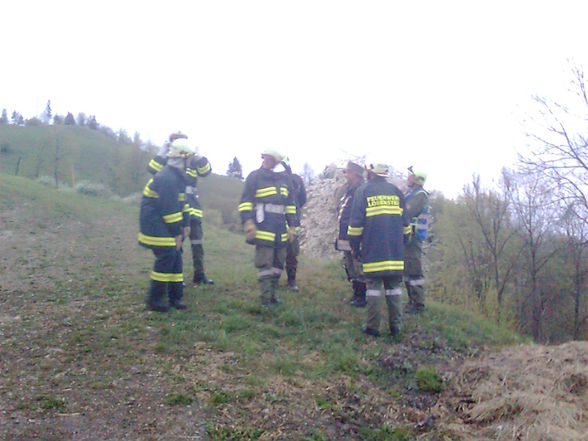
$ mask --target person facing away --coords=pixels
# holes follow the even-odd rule
[[[394,336],[400,332],[402,324],[401,307],[401,285],[404,266],[403,255],[403,246],[404,236],[408,222],[404,215],[405,206],[404,195],[396,186],[386,180],[388,173],[388,165],[380,162],[371,162],[366,165],[368,180],[357,189],[354,198],[348,230],[348,234],[353,255],[361,260],[366,283],[367,313],[367,322],[362,328],[363,333],[379,337],[381,288],[383,284],[388,313],[390,334]]]
[[[281,299],[275,297],[279,279],[283,271],[286,254],[286,248],[288,240],[293,240],[296,235],[296,227],[299,226],[289,178],[282,173],[275,173],[274,168],[282,159],[282,155],[275,149],[266,149],[262,154],[262,166],[247,176],[243,193],[238,208],[245,234],[247,243],[255,245],[255,255],[254,264],[258,271],[259,300],[263,306],[271,306],[281,303]]]

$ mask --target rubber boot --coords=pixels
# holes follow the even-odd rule
[[[279,284],[279,276],[271,278],[271,288],[270,303],[274,305],[281,304],[283,303],[281,299],[277,298],[275,294]]]
[[[356,301],[358,298],[358,282],[356,281],[352,281],[353,296],[352,297],[349,302],[351,304],[349,305],[354,305]]]
[[[288,278],[287,285],[289,290],[297,292],[299,291],[299,288],[296,283],[296,268],[287,268],[286,273],[287,271],[287,280]]]
[[[262,306],[271,306],[272,286],[272,280],[268,278],[258,279],[259,295],[259,299]]]
[[[198,274],[194,273],[193,280],[193,286],[206,285],[214,285],[214,281],[213,280],[208,278],[205,274]]]
[[[167,283],[151,280],[149,292],[146,301],[146,306],[148,310],[160,312],[167,312],[169,307],[165,304],[164,299],[167,288]]]
[[[183,282],[169,282],[168,286],[169,306],[179,310],[183,310],[187,308],[187,305],[181,301],[183,294]]]
[[[352,283],[356,284],[357,287],[355,291],[355,299],[351,304],[355,307],[363,308],[367,305],[366,298],[366,284],[363,282],[355,281]]]

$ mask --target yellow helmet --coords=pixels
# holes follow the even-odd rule
[[[388,165],[382,162],[368,162],[366,165],[366,169],[370,172],[371,172],[379,176],[387,177],[388,175]]]
[[[415,178],[415,182],[421,185],[425,182],[427,178],[427,174],[421,170],[414,170],[412,165],[408,169],[409,173],[413,175]]]
[[[190,146],[186,138],[178,138],[173,141],[170,146],[167,155],[168,157],[185,158],[190,157],[194,155],[194,147]]]
[[[283,158],[282,154],[276,149],[274,148],[266,148],[262,153],[262,157],[265,156],[270,156],[274,158],[277,163],[279,163]]]

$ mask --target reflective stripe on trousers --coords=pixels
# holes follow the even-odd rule
[[[411,286],[423,286],[425,281],[424,278],[421,278],[417,279],[409,280],[408,283]]]

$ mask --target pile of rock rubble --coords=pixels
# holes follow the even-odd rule
[[[345,191],[345,179],[343,173],[343,165],[331,164],[317,177],[312,180],[306,187],[307,197],[307,202],[303,208],[302,213],[300,239],[302,253],[308,257],[322,259],[340,258],[341,252],[335,250],[334,243],[338,233],[338,204]],[[402,189],[403,185],[403,178],[392,170],[390,181]]]

